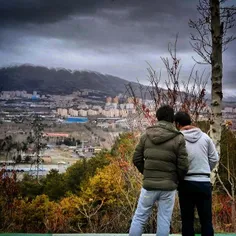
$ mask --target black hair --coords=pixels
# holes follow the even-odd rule
[[[192,125],[191,124],[191,118],[189,114],[185,112],[177,112],[174,117],[175,122],[182,126]]]
[[[167,105],[163,105],[165,106],[162,106],[158,109],[156,113],[156,118],[157,116],[158,121],[163,121],[161,120],[173,123],[174,121],[174,110],[171,106]]]

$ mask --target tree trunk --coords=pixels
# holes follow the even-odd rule
[[[212,65],[212,75],[211,79],[212,83],[211,93],[212,103],[211,102],[212,113],[211,120],[210,135],[216,145],[217,150],[220,156],[221,127],[222,125],[222,100],[223,96],[222,87],[222,73],[223,69],[222,56],[222,46],[223,26],[220,19],[220,4],[219,0],[210,0],[211,22],[212,47],[211,63]],[[211,178],[213,185],[216,180],[216,173],[218,170],[218,164],[212,174]]]
[[[231,216],[232,224],[233,232],[236,232],[236,207],[235,203],[236,205],[235,194],[235,184],[234,179],[232,179],[231,184],[232,200],[231,212]]]

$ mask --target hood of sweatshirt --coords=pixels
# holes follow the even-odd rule
[[[152,126],[147,128],[146,133],[149,138],[152,142],[152,143],[157,144],[163,143],[171,139],[182,133],[178,131],[172,123],[164,121],[160,121],[156,124],[158,125]]]
[[[185,140],[189,142],[194,143],[198,141],[201,137],[203,134],[203,133],[200,129],[193,126],[189,126],[187,127],[183,127],[183,129],[181,129],[181,131],[184,135]]]

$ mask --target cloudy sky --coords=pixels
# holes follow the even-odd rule
[[[196,6],[199,0],[79,0],[0,0],[0,66],[5,66],[26,63],[51,67],[63,67],[71,69],[96,71],[121,77],[127,80],[146,83],[147,73],[147,61],[157,70],[162,69],[164,77],[164,66],[160,59],[161,56],[168,56],[168,42],[174,42],[177,33],[179,34],[178,47],[178,55],[181,59],[182,69],[181,78],[186,78],[194,63],[192,56],[196,56],[189,43],[190,30],[188,24],[189,18],[196,19],[197,15]],[[228,95],[233,94],[236,88],[236,46],[235,40],[224,55],[224,88]],[[236,0],[229,0],[230,4],[236,4]],[[202,70],[204,66],[200,66],[198,70]]]

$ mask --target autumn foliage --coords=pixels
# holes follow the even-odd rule
[[[51,171],[46,178],[42,179],[39,183],[28,176],[18,183],[15,174],[10,174],[2,170],[0,173],[0,226],[1,232],[36,233],[127,233],[137,203],[142,181],[142,177],[134,167],[132,163],[132,155],[139,135],[130,133],[124,133],[118,138],[110,151],[104,151],[100,153],[95,157],[89,160],[84,160],[78,161],[75,165],[70,167],[65,174],[60,174],[56,171]],[[232,231],[231,220],[231,199],[223,192],[219,188],[213,198],[214,223],[217,231],[223,231],[228,232]],[[172,224],[172,233],[180,232],[180,218],[178,201],[176,201],[176,205],[174,210]],[[156,210],[154,210],[145,229],[146,232],[155,232],[156,222]]]
[[[28,233],[32,232],[41,233],[54,232],[52,233],[95,232],[123,232],[127,231],[136,204],[141,182],[141,177],[132,165],[131,157],[136,143],[136,138],[131,134],[123,134],[116,142],[110,152],[103,151],[93,158],[89,160],[81,160],[69,168],[65,174],[59,174],[57,171],[53,170],[43,179],[39,182],[31,176],[25,176],[22,181],[17,181],[15,173],[10,174],[3,170],[0,173],[0,228],[2,232],[23,232]]]

